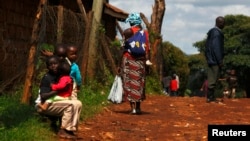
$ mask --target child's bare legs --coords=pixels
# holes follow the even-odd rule
[[[47,110],[47,109],[50,104],[51,103],[45,102],[44,103],[40,103],[38,104],[39,108],[40,108],[44,111]]]
[[[149,54],[146,54],[146,65],[152,65],[152,63],[149,59]]]
[[[152,64],[149,59],[148,61],[147,59],[146,64],[147,65],[152,65]]]
[[[235,90],[236,92],[235,88],[232,88],[231,93],[231,98],[235,98]]]
[[[223,93],[223,98],[229,98],[229,91],[228,90],[224,90]]]

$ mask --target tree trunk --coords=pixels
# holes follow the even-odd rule
[[[151,59],[153,64],[153,71],[159,73],[157,74],[161,74],[161,72],[158,72],[163,70],[160,70],[160,64],[163,63],[156,60],[158,60],[157,58],[163,56],[159,56],[160,54],[159,52],[160,46],[162,43],[162,38],[161,33],[162,23],[165,11],[165,0],[155,0],[155,5],[153,7],[153,12],[151,16],[151,23],[152,24],[148,25],[151,33],[153,33],[150,35],[153,35],[153,38],[151,38],[151,45],[154,45],[151,48],[151,55],[152,53]]]
[[[150,36],[150,42],[151,46],[150,55],[149,54],[151,62],[152,60],[153,66],[153,72],[155,72],[160,74],[162,73],[157,71],[160,70],[160,66],[162,62],[159,62],[157,58],[159,58],[162,56],[157,52],[159,52],[160,46],[162,42],[161,31],[162,23],[165,11],[165,0],[155,0],[155,4],[153,7],[153,12],[151,16],[151,23],[149,23],[149,22],[143,13],[140,13],[140,15],[148,30],[149,30]]]
[[[37,11],[33,27],[31,41],[31,47],[29,51],[29,55],[27,65],[25,81],[24,87],[23,94],[21,101],[22,103],[29,104],[30,101],[32,84],[33,76],[35,67],[34,60],[36,52],[36,48],[38,40],[38,36],[40,28],[40,25],[41,17],[43,13],[43,8],[44,6],[47,2],[47,0],[40,0]]]
[[[157,71],[156,70],[158,66],[156,65],[159,65],[157,61],[158,57],[157,54],[158,56],[158,47],[161,43],[161,39],[154,39],[153,45],[151,49],[151,60],[153,63],[153,68],[156,73]]]
[[[153,13],[151,17],[151,27],[152,31],[156,32],[154,33],[159,33],[160,36],[161,31],[162,23],[165,11],[165,0],[155,0],[155,5],[153,7]]]

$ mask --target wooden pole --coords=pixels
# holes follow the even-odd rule
[[[122,36],[123,32],[123,31],[118,21],[116,19],[116,25],[121,36],[122,38],[123,34]]]
[[[93,0],[93,4],[92,8],[94,12],[93,18],[92,21],[90,34],[89,36],[91,40],[89,40],[89,53],[88,51],[89,56],[88,57],[87,74],[90,80],[93,80],[97,69],[96,66],[96,64],[98,60],[97,54],[98,56],[97,49],[99,32],[98,30],[100,26],[103,9],[103,6],[104,0]]]
[[[88,18],[89,16],[90,21],[86,23],[85,34],[85,36],[83,46],[83,50],[82,52],[83,56],[81,61],[81,65],[80,67],[82,79],[82,84],[85,84],[87,73],[88,66],[87,68],[89,61],[89,53],[88,55],[89,49],[89,38],[90,40],[89,36],[91,31],[91,27],[93,16],[93,12],[90,12]]]
[[[109,49],[109,46],[106,39],[105,38],[105,34],[103,33],[101,33],[101,41],[104,51],[105,54],[111,67],[113,73],[115,76],[118,72],[117,73],[117,68],[115,64],[115,62]]]
[[[150,24],[148,20],[144,14],[142,13],[140,13],[140,16],[143,21],[145,24],[147,29],[149,30],[150,28]]]
[[[83,5],[81,0],[77,0],[77,3],[80,10],[83,18],[85,22],[85,34],[83,43],[83,47],[81,48],[84,48],[80,50],[80,54],[82,54],[82,57],[80,61],[81,62],[80,67],[82,79],[82,84],[84,84],[86,79],[87,69],[89,57],[88,53],[89,51],[89,36],[91,31],[91,27],[93,15],[93,12],[89,12],[88,16],[87,15],[85,10],[84,5]],[[90,17],[88,18],[86,17]]]
[[[58,14],[57,27],[57,43],[62,43],[63,31],[63,6],[59,5],[58,7],[58,11],[57,16]]]
[[[31,94],[32,83],[35,66],[34,61],[35,56],[36,52],[36,46],[38,41],[37,41],[40,28],[40,23],[44,5],[47,3],[47,0],[40,0],[37,11],[33,27],[31,39],[31,47],[29,51],[29,55],[28,59],[27,64],[26,74],[24,87],[23,94],[21,101],[22,103],[29,104],[30,100]]]
[[[78,6],[82,14],[83,18],[86,24],[88,21],[86,11],[84,7],[84,5],[83,5],[81,0],[77,0]]]

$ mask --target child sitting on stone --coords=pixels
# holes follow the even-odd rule
[[[70,69],[71,71],[70,65],[66,62],[60,62],[58,70],[60,75],[58,83],[55,83],[51,84],[51,90],[53,90],[49,93],[56,93],[56,95],[48,99],[47,100],[40,103],[38,105],[42,110],[46,110],[51,103],[55,101],[68,100],[70,99],[73,87],[73,82],[71,77],[70,76]],[[52,68],[47,68],[50,69]]]

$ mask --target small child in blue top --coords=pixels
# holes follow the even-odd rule
[[[76,63],[77,55],[77,47],[74,45],[68,45],[66,49],[67,49],[67,54],[65,60],[66,58],[67,62],[71,65],[71,70],[70,75],[73,79],[73,89],[71,99],[77,99],[77,94],[79,91],[82,83],[82,79],[79,67]]]

